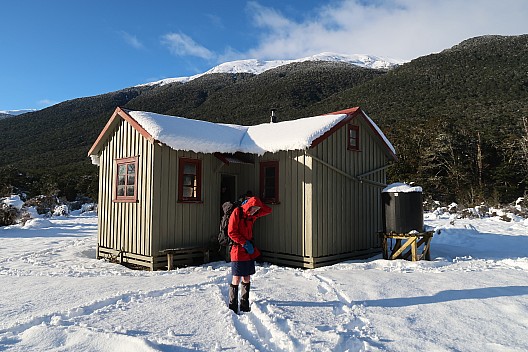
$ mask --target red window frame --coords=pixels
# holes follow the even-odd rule
[[[347,149],[353,151],[359,151],[360,149],[360,130],[358,125],[353,125],[349,124],[348,127]]]
[[[114,202],[137,202],[137,194],[138,180],[137,176],[138,172],[138,156],[133,157],[123,158],[114,160],[115,168],[115,173]],[[128,191],[133,190],[132,194]]]
[[[266,203],[277,204],[279,203],[279,161],[266,161],[260,163],[260,197],[262,201]]]
[[[178,202],[201,202],[202,178],[202,159],[179,158],[178,179]],[[190,165],[190,169],[185,167]],[[192,172],[194,167],[194,172]]]

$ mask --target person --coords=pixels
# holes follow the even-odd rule
[[[248,190],[245,194],[239,197],[239,201],[240,201],[242,205],[246,203],[252,196],[253,198],[253,192],[250,190]]]
[[[250,289],[250,276],[255,273],[255,259],[260,255],[260,251],[252,244],[253,236],[253,225],[257,218],[270,214],[272,209],[266,205],[257,197],[250,197],[247,202],[234,210],[230,218],[228,228],[228,235],[234,242],[231,249],[232,280],[229,289],[229,308],[238,314],[238,289],[241,282],[242,284],[240,303],[240,311],[246,312],[250,311],[249,295]]]

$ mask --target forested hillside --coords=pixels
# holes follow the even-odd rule
[[[523,139],[528,133],[523,125],[523,118],[528,118],[528,35],[512,37],[488,36],[471,39],[441,53],[419,58],[389,73],[381,78],[350,89],[320,103],[317,110],[332,110],[353,101],[367,109],[397,147],[400,160],[391,171],[391,180],[415,181],[430,191],[436,198],[448,201],[455,200],[470,203],[478,202],[484,199],[508,202],[523,194],[527,188],[528,168],[528,157]]]
[[[471,39],[440,53],[419,58],[388,72],[361,68],[344,63],[314,62],[295,63],[258,74],[210,74],[184,84],[177,83],[161,86],[141,86],[93,97],[75,99],[35,112],[0,121],[0,194],[23,190],[31,194],[56,193],[71,199],[80,194],[95,196],[97,192],[97,168],[91,165],[86,153],[116,106],[219,122],[253,124],[267,122],[270,108],[276,108],[280,119],[290,119],[315,115],[360,105],[377,122],[398,150],[399,160],[391,169],[389,181],[414,181],[424,187],[426,195],[439,200],[477,203],[485,199],[500,202],[509,202],[522,195],[528,187],[528,161],[523,118],[528,117],[528,35],[510,37],[489,36]]]

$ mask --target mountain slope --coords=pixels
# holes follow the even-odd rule
[[[365,107],[375,117],[389,137],[395,144],[401,157],[400,163],[391,170],[394,177],[418,182],[445,199],[476,201],[479,197],[492,198],[498,201],[510,201],[523,193],[527,186],[527,164],[521,152],[520,139],[523,132],[521,124],[523,117],[528,117],[528,35],[511,37],[489,36],[470,39],[440,53],[419,58],[392,71],[382,77],[342,92],[318,104],[316,111],[332,110],[354,102]]]
[[[308,62],[325,62],[344,63],[353,65],[364,68],[384,70],[388,70],[398,66],[404,63],[404,61],[370,55],[349,55],[326,52],[311,56],[294,60],[273,60],[267,61],[252,59],[234,61],[223,63],[203,73],[188,77],[169,78],[141,85],[141,86],[150,85],[164,85],[174,83],[186,83],[193,80],[208,74],[220,73],[239,74],[248,73],[258,75],[269,70],[279,67],[295,63]]]
[[[78,193],[95,195],[97,191],[97,168],[89,164],[86,152],[116,106],[180,116],[246,125],[267,122],[270,108],[276,108],[280,120],[317,115],[358,105],[365,109],[386,133],[397,150],[400,160],[390,171],[390,181],[415,181],[424,187],[427,195],[441,200],[474,203],[485,198],[502,202],[514,200],[527,189],[528,162],[521,150],[522,118],[528,115],[528,35],[510,37],[491,36],[470,39],[440,53],[419,58],[388,71],[363,68],[340,62],[297,62],[267,70],[257,75],[249,73],[220,73],[203,75],[185,83],[178,82],[140,86],[98,96],[73,100],[36,112],[0,121],[0,151],[0,191],[7,192],[11,185],[32,193],[59,191],[71,197]]]

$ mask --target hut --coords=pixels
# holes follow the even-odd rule
[[[233,199],[250,189],[274,210],[272,215],[261,219],[255,224],[256,244],[261,250],[265,261],[296,267],[313,268],[352,258],[365,257],[381,251],[377,232],[383,229],[381,194],[386,178],[386,170],[397,157],[394,148],[377,126],[358,106],[357,107],[324,115],[252,126],[229,125],[117,108],[89,151],[93,163],[99,165],[99,181],[97,258],[112,258],[156,270],[169,266],[165,249],[179,249],[188,254],[197,248],[208,248],[218,233],[221,201],[226,197]]]

